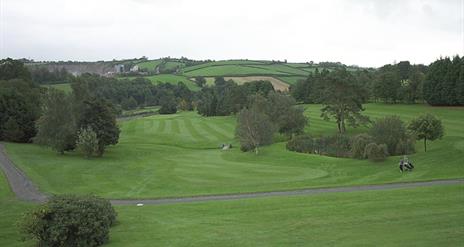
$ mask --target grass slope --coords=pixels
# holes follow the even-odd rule
[[[243,153],[237,148],[227,151],[222,151],[217,148],[220,143],[232,143],[237,147],[234,137],[235,117],[218,117],[204,118],[193,112],[186,112],[174,115],[161,115],[121,122],[122,133],[119,144],[109,149],[103,158],[86,160],[80,154],[71,153],[61,156],[50,150],[31,144],[6,144],[7,150],[14,162],[26,172],[39,186],[42,190],[52,193],[91,193],[112,198],[147,198],[248,192],[348,185],[368,184],[464,177],[464,168],[460,162],[464,151],[464,133],[460,130],[464,124],[463,108],[435,108],[422,105],[398,105],[368,104],[366,113],[374,118],[396,114],[407,120],[424,112],[431,112],[442,118],[446,131],[445,137],[441,140],[429,144],[430,150],[423,154],[422,143],[418,143],[418,153],[411,156],[416,166],[415,172],[400,174],[397,167],[398,157],[390,157],[386,162],[374,163],[365,160],[343,159],[289,152],[285,150],[285,143],[279,143],[263,148],[259,156],[249,153]],[[335,133],[335,123],[327,123],[319,118],[319,105],[309,105],[306,110],[311,122],[306,131],[314,135]],[[349,129],[352,134],[362,131]]]
[[[197,69],[184,72],[184,74],[190,77],[199,76],[236,76],[257,75],[286,75],[287,73],[274,70],[270,70],[267,68],[257,67],[245,65],[221,65],[219,66],[214,66],[204,67]]]
[[[384,191],[343,193],[309,196],[282,197],[175,205],[132,207],[117,207],[120,224],[112,229],[109,246],[148,246],[152,245],[167,246],[376,246],[460,246],[464,240],[464,211],[462,205],[464,201],[464,185]]]
[[[154,71],[155,67],[159,65],[162,61],[161,59],[156,59],[158,60],[152,60],[139,63],[136,65],[140,68],[138,69],[148,69],[148,71]]]

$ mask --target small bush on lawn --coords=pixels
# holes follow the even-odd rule
[[[373,142],[373,137],[367,134],[362,133],[364,134],[359,134],[355,136],[352,138],[351,153],[353,158],[359,159],[363,159],[367,158],[365,155],[365,149],[368,144]]]
[[[350,138],[346,136],[341,134],[337,134],[332,136],[324,136],[317,138],[313,138],[308,135],[303,134],[293,137],[287,144],[287,150],[294,151],[304,153],[314,153],[322,155],[332,156],[337,157],[349,157],[351,144],[350,143]]]
[[[314,142],[312,137],[306,134],[295,136],[288,142],[287,141],[286,147],[288,150],[297,152],[306,153],[312,153],[314,149]]]
[[[89,247],[102,245],[108,241],[110,227],[115,224],[116,218],[116,213],[109,201],[104,199],[93,196],[84,196],[64,195],[62,196],[56,196],[46,203],[24,215],[22,220],[19,224],[20,229],[26,238],[33,239],[38,241],[38,246],[49,246],[53,247],[70,246]]]
[[[396,154],[411,154],[415,153],[415,139],[411,137],[410,137],[403,140],[401,140],[397,143],[396,150]]]
[[[332,136],[325,136],[318,138],[314,140],[315,144],[314,143],[315,148],[314,152],[323,155],[331,156],[336,157],[350,157],[351,141],[349,137],[345,135],[341,134],[337,134]]]
[[[401,148],[397,148],[400,142],[406,143],[415,141],[408,135],[406,126],[399,116],[387,116],[377,120],[372,126],[369,131],[369,133],[374,139],[375,143],[383,143],[387,145],[388,153],[391,155],[398,155],[407,154],[403,151],[410,151],[407,153],[412,153],[413,150],[408,150]]]
[[[369,143],[367,146],[366,144],[364,156],[368,158],[369,160],[374,161],[381,161],[385,160],[388,155],[388,150],[386,145],[385,144],[381,144],[379,145],[375,143]]]

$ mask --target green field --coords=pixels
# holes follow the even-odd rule
[[[184,72],[184,75],[191,77],[198,76],[210,76],[208,77],[215,76],[235,76],[258,75],[286,75],[286,72],[282,72],[275,70],[271,70],[267,68],[250,66],[246,65],[221,65],[217,66],[211,66],[193,70],[189,70],[188,72]]]
[[[390,157],[387,161],[379,163],[302,154],[286,151],[283,143],[277,143],[263,149],[259,155],[239,152],[238,148],[223,152],[216,147],[221,143],[231,143],[237,147],[234,136],[235,117],[202,117],[193,112],[183,112],[173,115],[159,115],[120,122],[122,132],[119,144],[109,149],[103,158],[85,160],[77,153],[68,153],[62,156],[50,150],[31,144],[5,143],[11,159],[47,193],[91,193],[111,198],[148,198],[293,189],[299,188],[382,183],[453,178],[464,178],[462,159],[464,152],[464,109],[456,107],[431,107],[423,105],[401,105],[367,104],[367,114],[374,118],[395,114],[406,120],[425,112],[431,112],[441,118],[446,129],[444,139],[430,143],[427,153],[422,152],[422,142],[417,143],[418,153],[411,156],[417,169],[411,173],[400,174],[397,167],[398,157]],[[448,185],[422,188],[325,194],[308,196],[292,196],[167,205],[117,206],[118,223],[111,231],[110,246],[298,246],[317,245],[358,246],[362,245],[403,246],[459,246],[464,240],[464,192],[464,185]],[[14,199],[4,177],[0,173],[0,246],[33,246],[32,242],[21,242],[15,223],[25,211],[35,206]],[[334,133],[336,124],[323,121],[319,116],[320,105],[306,105],[306,113],[311,119],[306,131],[313,135]],[[363,130],[348,129],[351,135]]]
[[[262,149],[260,155],[242,152],[237,148],[227,151],[222,151],[217,148],[221,143],[232,143],[237,147],[234,137],[235,117],[202,117],[193,112],[184,112],[174,115],[160,115],[120,122],[122,131],[119,144],[109,149],[103,158],[86,160],[80,154],[74,153],[59,155],[52,151],[32,144],[21,144],[7,143],[7,150],[14,162],[25,171],[39,186],[43,191],[59,194],[69,192],[81,194],[90,193],[112,198],[151,198],[196,195],[295,189],[300,188],[368,184],[464,177],[464,168],[461,163],[464,152],[464,132],[460,131],[464,123],[463,108],[435,108],[422,105],[396,105],[370,104],[366,106],[368,115],[374,118],[392,114],[396,114],[407,120],[424,112],[431,112],[442,118],[446,131],[445,137],[441,140],[430,143],[428,152],[423,154],[422,143],[417,143],[418,153],[411,156],[417,167],[413,173],[400,174],[397,167],[398,157],[391,157],[384,162],[374,163],[364,160],[344,159],[290,152],[285,150],[285,143],[277,143]],[[319,105],[307,105],[307,113],[310,119],[310,126],[305,130],[312,135],[329,134],[334,133],[336,128],[334,123],[328,123],[319,118]],[[349,129],[351,134],[362,131]]]
[[[246,60],[224,60],[222,61],[217,61],[204,63],[192,66],[187,67],[183,69],[184,72],[188,72],[190,71],[213,66],[230,65],[262,65],[266,63],[264,61]]]
[[[161,59],[156,59],[158,60],[152,60],[143,62],[136,64],[139,68],[140,69],[147,69],[149,71],[154,71],[155,67],[159,65],[162,61]]]
[[[254,246],[460,246],[464,240],[464,210],[462,206],[464,202],[464,185],[371,192],[340,193],[314,196],[299,196],[202,203],[194,203],[182,205],[149,206],[139,207],[117,207],[120,224],[112,229],[110,246]]]
[[[317,245],[358,246],[362,245],[401,246],[459,246],[464,240],[464,211],[462,207],[464,200],[464,186],[459,185],[423,188],[343,193],[309,196],[294,196],[227,201],[139,207],[131,206],[117,206],[118,224],[111,229],[109,246],[277,246],[307,246]],[[0,246],[33,246],[32,241],[22,242],[16,226],[18,220],[24,212],[34,207],[32,204],[20,202],[13,198],[1,173],[0,176]]]

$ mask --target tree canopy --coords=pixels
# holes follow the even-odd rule
[[[435,141],[434,140],[442,138],[444,133],[444,128],[440,120],[431,114],[427,113],[427,114],[419,116],[418,118],[413,119],[410,123],[408,127],[415,135],[418,140],[424,140],[424,151],[427,152],[427,140]]]

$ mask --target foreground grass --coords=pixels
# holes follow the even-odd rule
[[[3,173],[0,170],[0,246],[6,246],[10,247],[19,246],[32,246],[32,241],[24,242],[20,241],[21,237],[19,233],[18,229],[16,225],[18,221],[21,217],[23,213],[30,209],[34,207],[35,205],[29,203],[21,202],[16,199],[11,191],[9,186]]]
[[[340,246],[460,246],[464,240],[464,210],[462,206],[464,202],[464,185],[442,186],[384,191],[377,191],[323,194],[319,195],[279,197],[239,200],[153,206],[146,205],[142,207],[130,206],[117,206],[118,224],[111,229],[109,246],[312,246],[316,245],[321,246],[333,245]],[[22,242],[16,224],[21,215],[36,205],[20,202],[14,199],[3,177],[0,173],[0,246],[35,246],[32,241]]]
[[[112,229],[109,246],[284,246],[325,246],[330,245],[347,246],[460,246],[464,240],[464,210],[461,206],[464,202],[464,185],[396,190],[330,194],[311,196],[278,197],[272,198],[176,205],[133,207],[125,206],[117,207],[120,224]]]
[[[411,156],[416,166],[415,172],[400,174],[397,165],[399,157],[391,157],[384,162],[374,163],[365,160],[343,159],[290,152],[285,149],[285,143],[278,143],[262,149],[260,154],[244,153],[237,148],[228,151],[222,151],[217,148],[222,143],[232,143],[236,148],[238,143],[234,140],[235,117],[202,117],[193,112],[188,112],[172,115],[161,115],[121,122],[122,133],[119,144],[109,149],[103,158],[85,160],[80,153],[71,153],[61,156],[50,150],[29,144],[6,144],[7,151],[15,163],[22,169],[39,185],[40,189],[49,193],[73,193],[82,194],[91,193],[110,198],[149,198],[187,196],[205,194],[217,194],[294,189],[312,187],[322,187],[414,181],[464,177],[462,158],[464,154],[464,133],[460,130],[464,124],[464,112],[462,108],[436,108],[420,105],[395,105],[369,104],[366,111],[373,119],[387,115],[397,114],[406,121],[424,112],[431,112],[442,118],[446,129],[446,135],[442,140],[431,143],[428,153],[423,153],[422,142],[417,144],[418,153]],[[306,131],[312,135],[331,134],[335,132],[335,124],[326,122],[319,118],[319,105],[309,105],[306,110],[311,122]],[[363,130],[348,129],[351,135]]]

